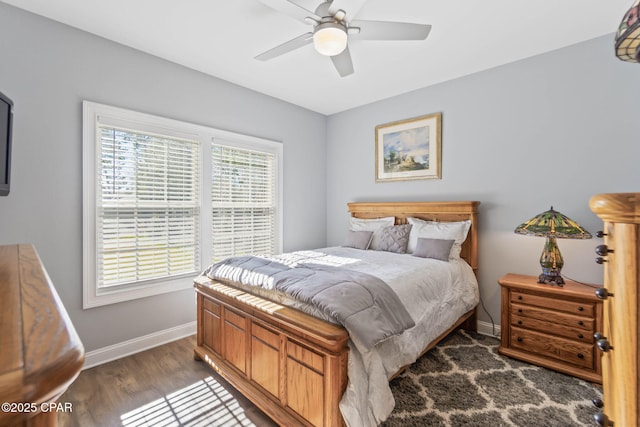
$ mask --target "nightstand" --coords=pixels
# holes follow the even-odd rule
[[[602,302],[595,295],[596,287],[567,280],[563,287],[547,285],[537,283],[537,277],[514,274],[507,274],[498,281],[502,288],[501,319],[501,342],[498,353],[571,375],[593,382],[602,383],[600,354],[593,337],[594,333],[602,331]]]

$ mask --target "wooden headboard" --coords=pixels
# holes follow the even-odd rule
[[[349,211],[353,217],[368,219],[395,216],[397,225],[407,223],[407,217],[413,217],[431,221],[450,222],[471,220],[471,226],[466,240],[462,246],[461,256],[473,269],[477,276],[478,260],[478,252],[477,212],[479,201],[453,201],[451,202],[366,202],[348,203]]]

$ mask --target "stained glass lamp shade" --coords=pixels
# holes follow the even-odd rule
[[[592,237],[590,233],[574,221],[551,207],[551,209],[535,216],[531,219],[518,226],[514,231],[518,234],[533,236],[546,237],[545,245],[540,260],[542,272],[538,279],[538,283],[550,284],[561,286],[565,283],[560,273],[564,262],[556,242],[556,238],[577,239],[589,239]]]
[[[622,60],[632,62],[640,62],[640,0],[636,0],[625,15],[619,27],[615,40],[615,46],[616,56]]]

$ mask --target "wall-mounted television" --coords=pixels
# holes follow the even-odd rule
[[[0,92],[0,196],[8,196],[10,189],[11,156],[12,134],[13,108],[13,101]]]

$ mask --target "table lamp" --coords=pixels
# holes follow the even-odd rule
[[[560,272],[564,264],[564,262],[556,242],[556,238],[579,239],[589,239],[592,237],[590,233],[574,221],[551,207],[551,209],[539,214],[518,226],[514,231],[515,233],[532,236],[546,237],[546,241],[544,247],[540,260],[542,272],[538,279],[538,283],[563,286],[564,282]]]

